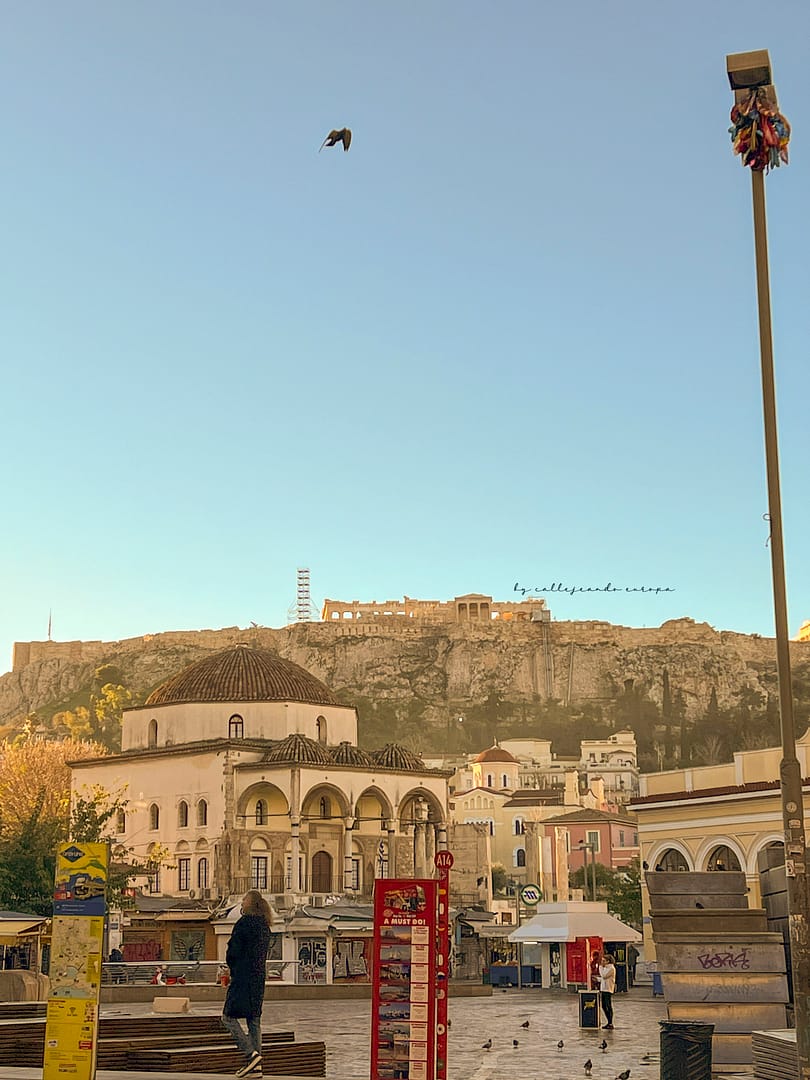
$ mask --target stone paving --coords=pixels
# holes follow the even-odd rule
[[[451,999],[449,1004],[450,1028],[448,1050],[449,1080],[585,1080],[584,1061],[593,1061],[592,1080],[615,1080],[621,1072],[631,1069],[631,1080],[659,1080],[659,1020],[666,1016],[662,998],[652,998],[649,987],[636,987],[631,993],[614,997],[614,1032],[581,1030],[578,1026],[578,1001],[576,995],[558,991],[522,990],[495,991],[491,997]],[[323,1040],[327,1044],[327,1080],[369,1080],[370,1003],[366,1000],[334,1002],[315,1000],[266,1003],[263,1020],[265,1028],[292,1028],[299,1040]],[[148,1005],[119,1006],[109,1005],[103,1008],[103,1016],[144,1014],[151,1011]],[[99,1070],[98,1080],[136,1080],[140,1077],[158,1080],[161,1074],[108,1072]],[[38,1080],[42,1070],[11,1069],[3,1075],[10,1080]],[[217,1013],[216,1007],[199,1003],[192,1008],[198,1014]],[[604,1054],[598,1045],[603,1038],[609,1043]],[[491,1037],[492,1049],[482,1050],[482,1044]],[[566,1043],[562,1052],[556,1048],[560,1038]],[[520,1027],[528,1019],[529,1029]]]

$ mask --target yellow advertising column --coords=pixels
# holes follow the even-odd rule
[[[94,1080],[96,1069],[102,956],[108,867],[108,846],[103,843],[69,843],[60,845],[57,854],[50,970],[50,988],[47,1006],[43,1080]]]

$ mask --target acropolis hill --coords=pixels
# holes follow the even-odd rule
[[[58,709],[73,708],[101,665],[111,664],[138,701],[163,680],[198,658],[238,642],[269,648],[298,663],[329,685],[343,700],[358,705],[362,742],[365,719],[369,739],[374,714],[388,740],[412,735],[417,730],[449,731],[457,715],[475,716],[497,734],[503,722],[531,723],[551,701],[570,708],[602,706],[607,720],[616,701],[633,689],[666,712],[666,698],[676,696],[687,723],[705,716],[711,700],[721,709],[733,706],[745,690],[766,701],[776,693],[774,640],[716,629],[687,618],[671,620],[656,628],[632,628],[594,621],[553,621],[542,600],[503,605],[474,593],[445,603],[406,601],[382,605],[326,601],[323,621],[270,628],[173,631],[119,641],[29,642],[15,644],[12,672],[0,677],[0,724],[17,726],[33,711],[47,719]],[[791,644],[795,683],[810,687],[810,642]]]

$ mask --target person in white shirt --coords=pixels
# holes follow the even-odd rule
[[[604,954],[599,967],[600,993],[601,1004],[607,1023],[603,1026],[607,1030],[613,1030],[613,1011],[612,996],[615,991],[616,975],[616,969],[613,961],[613,957],[609,954]]]

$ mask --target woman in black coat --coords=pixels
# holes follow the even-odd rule
[[[266,961],[270,940],[270,907],[257,890],[250,890],[244,896],[241,908],[242,915],[235,925],[227,946],[226,961],[231,974],[222,1015],[222,1023],[231,1033],[245,1057],[245,1065],[237,1071],[236,1077],[261,1077],[261,1018],[265,987]],[[247,1036],[240,1022],[244,1018],[247,1024]]]

